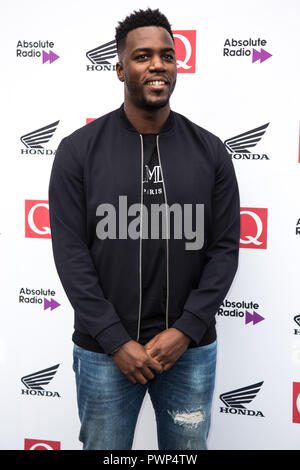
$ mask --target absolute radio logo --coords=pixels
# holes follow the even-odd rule
[[[223,54],[224,57],[242,57],[251,58],[252,63],[257,62],[261,63],[272,57],[272,54],[262,47],[267,47],[267,40],[258,38],[256,39],[248,38],[250,39],[241,39],[228,38],[224,41]],[[260,50],[257,49],[260,48]]]
[[[61,448],[61,443],[58,441],[42,440],[24,438],[24,450],[60,450]]]
[[[269,156],[264,153],[253,153],[252,148],[256,146],[260,141],[264,135],[269,124],[270,123],[266,123],[266,124],[250,130],[243,133],[230,138],[224,141],[224,143],[228,151],[231,155],[232,159],[239,160],[269,160]]]
[[[21,390],[22,395],[38,396],[49,397],[60,397],[59,393],[55,391],[55,392],[44,389],[44,386],[48,385],[52,380],[55,375],[60,364],[57,364],[53,366],[46,369],[31,373],[21,378],[21,381],[26,388]]]
[[[251,301],[232,301],[225,299],[219,309],[217,313],[218,317],[237,318],[243,318],[245,321],[245,325],[255,325],[266,319],[258,313],[259,308],[259,304],[255,302]]]
[[[21,155],[53,155],[56,153],[56,149],[45,149],[44,147],[49,141],[51,139],[57,128],[59,121],[56,121],[43,127],[30,132],[22,136],[20,139],[22,144],[26,147],[21,149]]]
[[[296,235],[300,235],[300,217],[297,221],[295,230],[296,234]]]
[[[47,310],[51,311],[55,309],[61,305],[61,304],[57,302],[54,298],[56,294],[54,290],[41,288],[35,289],[31,289],[27,287],[21,287],[19,291],[18,302],[22,304],[30,305],[35,304],[43,306],[43,310]],[[49,298],[46,297],[51,297]]]
[[[25,200],[25,238],[51,238],[50,226],[49,211],[49,202],[46,200]]]
[[[175,51],[177,63],[177,69],[178,73],[196,73],[196,30],[172,30],[174,38],[175,44]]]
[[[263,249],[267,249],[267,226],[268,212],[267,208],[250,208],[242,207],[240,210],[241,219],[240,242],[240,248]]]
[[[220,395],[221,400],[225,405],[225,407],[220,407],[220,413],[226,413],[236,415],[242,415],[260,417],[264,417],[263,413],[260,411],[248,409],[245,405],[247,405],[251,403],[257,395],[261,388],[264,382],[263,381],[241,388],[229,391]]]
[[[51,64],[55,61],[60,57],[52,50],[55,46],[54,47],[54,42],[48,40],[44,41],[40,40],[36,41],[31,41],[20,40],[17,42],[16,55],[17,59],[32,59],[37,60],[43,64],[47,63]]]

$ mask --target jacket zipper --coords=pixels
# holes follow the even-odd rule
[[[140,234],[139,259],[139,288],[140,292],[139,299],[138,327],[137,337],[136,341],[139,341],[140,329],[141,314],[142,302],[142,253],[143,219],[143,181],[144,177],[143,173],[144,169],[144,161],[143,138],[140,133],[141,149],[141,211]],[[159,146],[158,142],[159,138],[157,134],[156,143],[159,163],[161,170],[162,179],[166,211],[166,246],[167,268],[167,286],[166,305],[166,309],[165,313],[166,317],[166,329],[168,329],[168,317],[169,295],[169,246],[168,242],[169,236],[168,213],[167,197],[162,167],[161,162]]]
[[[138,342],[140,333],[141,307],[142,309],[142,239],[143,231],[142,227],[143,217],[143,181],[144,161],[143,138],[141,134],[140,133],[141,149],[141,208],[140,231],[140,235],[139,258],[139,289],[140,293],[139,298],[139,303],[138,322],[138,326],[137,337],[136,341]]]
[[[166,215],[166,246],[167,268],[167,286],[166,305],[166,329],[168,329],[168,319],[169,297],[169,235],[168,214],[168,207],[166,191],[165,184],[161,162],[159,146],[159,135],[157,135],[157,139],[156,140],[159,163],[161,170],[162,179],[164,194],[165,199]]]

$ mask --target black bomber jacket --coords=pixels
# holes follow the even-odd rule
[[[50,222],[53,253],[58,274],[75,314],[73,341],[81,347],[108,354],[129,339],[140,340],[142,299],[141,258],[143,237],[135,238],[112,238],[100,239],[97,235],[97,207],[102,203],[108,203],[117,208],[120,195],[126,195],[128,207],[132,204],[141,204],[143,191],[143,139],[126,117],[123,105],[119,108],[93,121],[62,140],[55,155],[50,178],[49,193]],[[238,265],[240,230],[240,211],[238,186],[232,162],[221,140],[213,134],[192,122],[181,114],[171,111],[168,122],[156,139],[166,200],[169,207],[173,204],[204,204],[204,231],[203,246],[197,250],[187,250],[184,236],[180,239],[165,237],[167,284],[166,295],[165,328],[175,327],[191,337],[193,347],[208,344],[216,338],[215,316],[233,281]]]

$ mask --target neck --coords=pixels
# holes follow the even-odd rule
[[[125,99],[124,104],[124,110],[128,119],[138,132],[142,134],[158,134],[162,129],[165,123],[168,118],[170,111],[170,106],[169,102],[163,107],[158,109],[154,108],[148,110],[144,109],[138,107],[134,104]]]

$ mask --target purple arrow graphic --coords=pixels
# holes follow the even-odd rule
[[[266,60],[272,56],[272,54],[271,54],[265,50],[261,48],[261,63]]]
[[[245,322],[245,324],[247,324],[253,321],[253,325],[254,325],[265,319],[265,318],[260,315],[256,312],[254,311],[252,315],[250,312],[246,311]]]
[[[253,63],[260,59],[260,52],[255,49],[253,49],[252,52],[253,52],[252,57],[252,63]]]
[[[50,49],[49,53],[43,50],[42,53],[42,63],[44,63],[48,61],[48,59],[50,64],[59,58],[59,56],[52,51]]]
[[[50,307],[51,311],[59,306],[61,305],[52,298],[51,299],[50,301],[44,297],[44,310]]]
[[[261,63],[266,60],[272,56],[272,54],[271,54],[265,50],[261,48],[260,52],[253,48],[252,61],[252,63],[257,62],[255,61],[260,60],[260,64]]]

